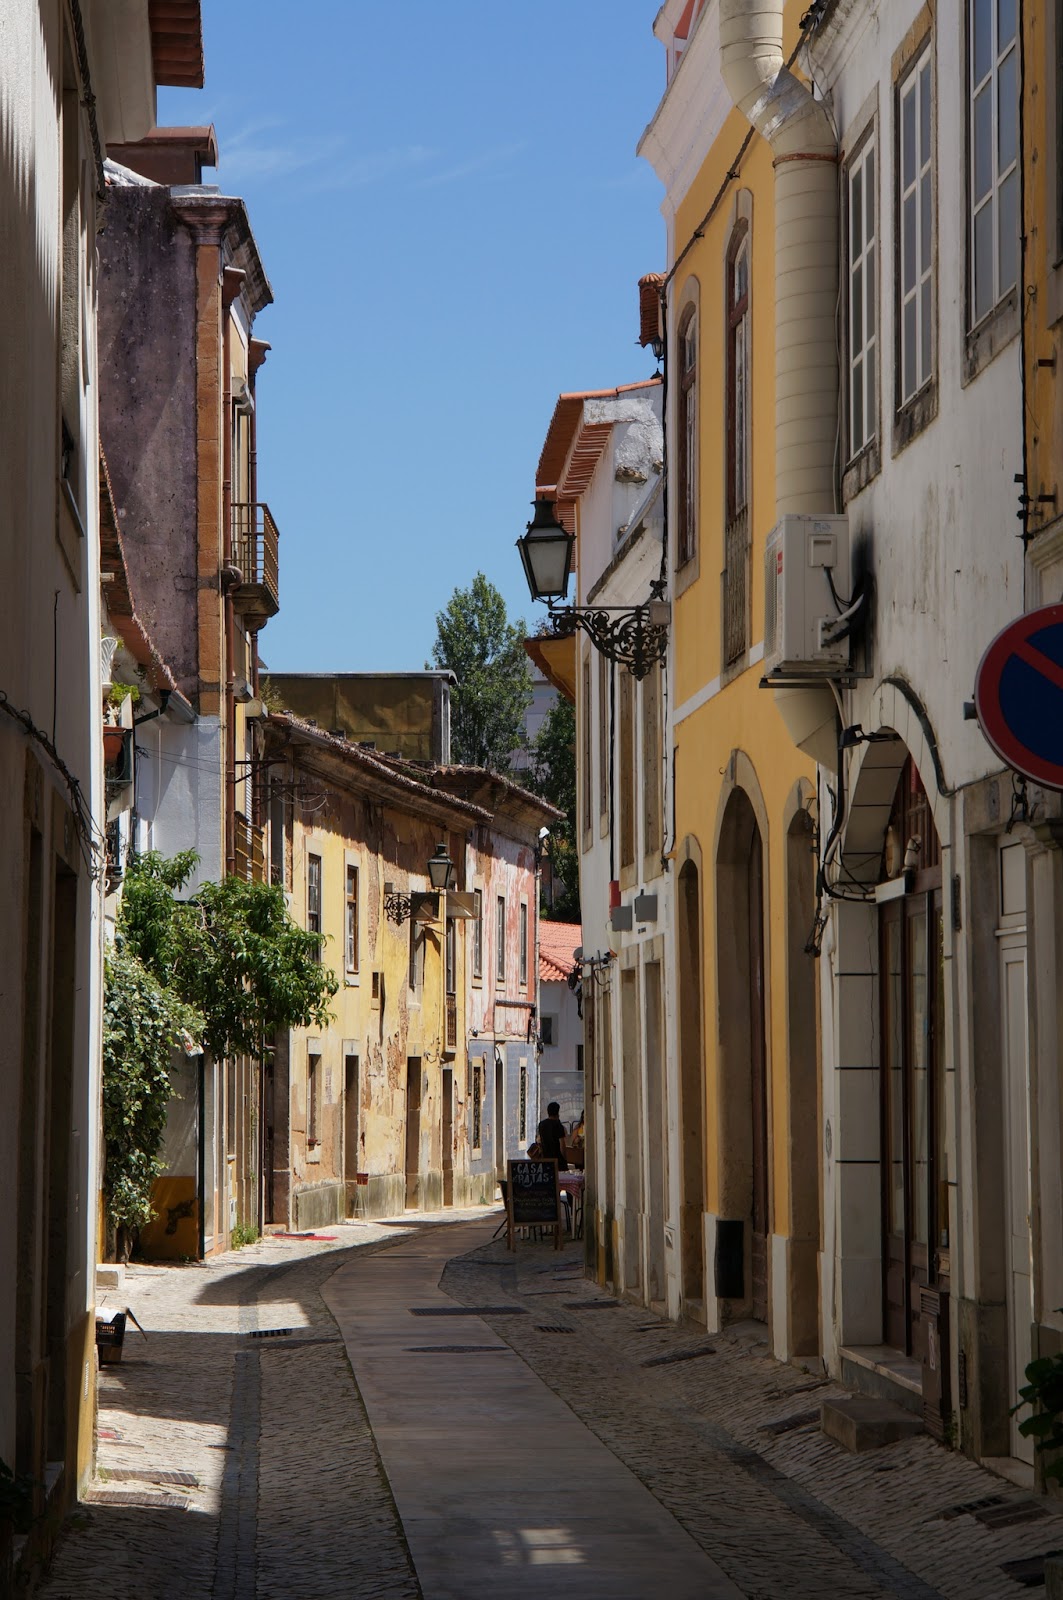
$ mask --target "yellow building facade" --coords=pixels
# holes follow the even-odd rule
[[[819,1350],[820,1183],[817,1124],[817,1033],[814,962],[804,953],[814,910],[815,765],[792,743],[771,693],[761,687],[765,629],[764,543],[779,514],[776,478],[776,179],[773,149],[734,107],[724,82],[718,15],[669,4],[654,25],[669,58],[669,88],[639,147],[665,181],[670,267],[659,288],[667,365],[668,546],[673,608],[671,727],[674,767],[673,865],[677,932],[676,1052],[680,1154],[677,1207],[683,1311],[712,1328],[749,1316],[769,1325],[772,1348],[782,1357]]]

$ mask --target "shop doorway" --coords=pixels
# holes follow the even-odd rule
[[[405,1205],[407,1209],[416,1209],[419,1203],[420,1133],[421,1129],[421,1087],[422,1079],[421,1058],[415,1057],[407,1060],[405,1167]]]
[[[1006,1178],[1005,1204],[1010,1392],[1015,1397],[1025,1382],[1025,1369],[1033,1358],[1032,1325],[1034,1319],[1032,1270],[1029,1072],[1026,907],[1026,852],[1022,842],[1006,843],[1000,851],[1000,916],[997,931],[1000,965],[1000,976]],[[1010,1454],[1032,1465],[1034,1457],[1033,1442],[1018,1431],[1019,1417],[1010,1416]]]
[[[682,1300],[685,1314],[698,1317],[704,1304],[705,1120],[702,1029],[700,907],[699,869],[694,861],[688,859],[679,872],[677,919],[679,1018],[680,1174],[681,1183],[680,1238]]]
[[[454,1097],[453,1080],[453,1069],[448,1067],[443,1069],[442,1078],[442,1148],[443,1202],[444,1206],[452,1206],[454,1202],[454,1153],[453,1108]]]
[[[884,1343],[929,1366],[927,1310],[937,1316],[938,1298],[949,1286],[949,1226],[943,1054],[944,980],[940,845],[924,786],[910,756],[902,769],[886,834],[882,877],[898,884],[898,896],[880,905],[879,922],[882,1025],[881,1116],[882,1143]]]

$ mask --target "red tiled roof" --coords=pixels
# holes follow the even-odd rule
[[[545,982],[566,980],[574,965],[573,952],[582,944],[582,932],[580,924],[540,920],[539,927],[539,980]]]
[[[661,335],[661,289],[665,281],[665,273],[645,274],[639,281],[638,285],[639,293],[640,323],[639,344],[644,348]]]
[[[149,9],[154,74],[156,85],[201,88],[204,84],[204,63],[201,0],[150,0]]]
[[[612,423],[598,422],[582,425],[585,401],[597,399],[618,399],[629,394],[661,386],[662,378],[656,377],[611,389],[563,394],[559,396],[541,453],[536,476],[536,493],[555,499],[555,515],[568,532],[575,532],[574,503],[585,490],[607,444]]]

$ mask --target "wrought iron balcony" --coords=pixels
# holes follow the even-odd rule
[[[235,812],[234,817],[234,876],[249,882],[265,882],[264,829],[251,822],[243,813]]]
[[[233,590],[233,605],[251,632],[257,632],[279,609],[278,552],[278,529],[267,505],[260,502],[234,502],[232,506],[232,557],[237,570]]]

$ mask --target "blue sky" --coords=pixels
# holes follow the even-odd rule
[[[159,93],[159,123],[215,123],[221,160],[214,178],[226,192],[243,194],[276,301],[255,325],[273,349],[259,379],[259,488],[281,529],[282,610],[260,637],[262,656],[273,670],[417,670],[428,660],[438,610],[481,569],[502,590],[511,615],[534,619],[513,543],[530,514],[535,467],[557,393],[639,380],[655,371],[651,356],[638,347],[637,278],[665,263],[660,184],[634,149],[663,88],[663,51],[651,33],[656,0],[498,0],[255,0],[203,0],[207,87]]]

